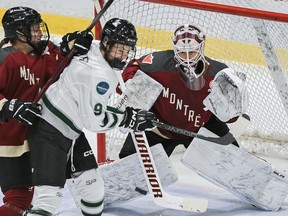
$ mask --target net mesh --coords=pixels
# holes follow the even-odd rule
[[[243,72],[247,74],[248,89],[250,95],[249,108],[247,112],[251,119],[251,123],[248,127],[245,134],[240,138],[240,142],[243,147],[253,152],[262,153],[282,157],[288,157],[288,130],[287,105],[286,101],[288,97],[287,90],[287,86],[277,86],[275,79],[283,82],[287,82],[288,62],[288,23],[265,20],[262,23],[273,48],[273,52],[278,61],[273,63],[268,67],[266,58],[272,55],[268,50],[264,56],[253,23],[256,19],[247,17],[226,14],[188,8],[152,3],[135,0],[116,0],[105,14],[105,20],[115,17],[126,19],[130,21],[136,26],[139,40],[137,54],[139,56],[143,55],[155,50],[161,50],[172,49],[171,39],[173,32],[177,27],[186,23],[190,23],[200,27],[207,36],[207,40],[205,46],[205,55],[209,57],[223,62],[235,70]],[[259,0],[250,1],[236,0],[219,0],[217,1],[206,1],[238,6],[242,6],[259,9],[287,13],[288,9],[287,1]],[[124,141],[126,134],[123,134],[116,129],[106,134],[106,138],[107,154],[109,158],[117,157],[120,148]],[[110,105],[113,105],[117,99],[117,96],[112,98]],[[282,76],[270,76],[276,72],[281,72]]]

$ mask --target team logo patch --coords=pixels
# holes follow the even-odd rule
[[[103,95],[107,92],[109,88],[109,84],[106,82],[100,82],[96,87],[96,91],[101,95]]]
[[[153,58],[155,57],[151,54],[147,55],[142,61],[142,63],[152,64],[153,62]]]

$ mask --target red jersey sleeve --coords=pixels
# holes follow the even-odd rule
[[[137,70],[141,68],[140,67],[139,65],[140,59],[136,59],[132,60],[124,70],[122,74],[122,77],[125,83],[128,79],[132,79],[137,71]]]
[[[4,60],[4,63],[0,63],[0,100],[4,99],[6,97],[1,93],[3,93],[9,88],[10,90],[10,85],[9,87],[10,82],[13,78],[13,67],[14,63],[11,58],[8,58]],[[12,88],[11,91],[13,90]]]
[[[54,43],[50,42],[48,44],[48,49],[50,56],[49,54],[48,62],[48,66],[47,71],[50,78],[55,72],[57,67],[63,59],[64,58],[61,54],[59,47],[57,47]]]

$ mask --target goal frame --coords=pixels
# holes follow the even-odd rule
[[[213,3],[200,0],[168,0],[164,1],[158,0],[138,0],[144,2],[155,3],[174,6],[194,9],[207,11],[227,14],[240,16],[266,20],[269,20],[281,22],[288,23],[288,13],[283,13],[270,11],[259,9],[248,8],[223,4]],[[104,162],[106,159],[106,148],[105,133],[97,133],[97,157],[99,162]],[[267,63],[267,64],[275,83],[275,77],[273,77],[273,72],[278,74],[282,71],[270,71],[274,69],[273,65],[277,65],[278,61],[276,56],[276,59],[274,58],[273,62]],[[284,95],[288,95],[287,90],[284,90],[287,92],[281,95],[282,102],[286,108],[286,112],[288,115],[288,103],[287,99],[283,99]],[[261,47],[263,53],[266,58],[267,54],[264,53],[268,51],[267,50],[266,45],[269,47],[269,37],[268,42],[264,47]],[[279,85],[283,86],[283,85],[287,86],[285,79],[280,79],[276,77],[276,82],[285,82]],[[99,28],[95,28],[96,32],[100,33]],[[103,4],[103,0],[99,0],[100,4],[104,5]],[[273,53],[271,54],[275,57]]]

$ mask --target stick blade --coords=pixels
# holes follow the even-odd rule
[[[168,208],[182,211],[191,212],[195,212],[199,213],[206,212],[208,207],[208,200],[204,199],[197,198],[183,197],[178,197],[165,193],[164,192],[163,197],[154,199],[155,204],[156,204],[165,208]]]
[[[202,213],[207,211],[208,205],[208,200],[204,199],[198,199],[188,198],[184,198],[183,201],[183,210],[186,211],[193,212],[197,212]]]

